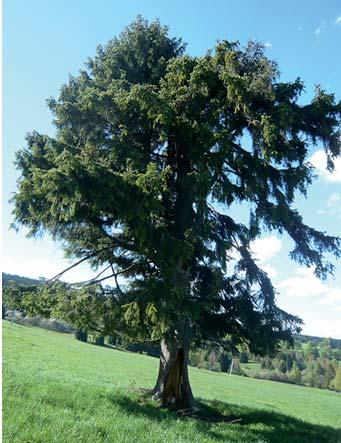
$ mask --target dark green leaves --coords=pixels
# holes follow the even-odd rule
[[[327,252],[339,256],[340,241],[305,225],[299,213],[292,207],[296,194],[305,193],[313,178],[313,168],[308,162],[310,144],[322,143],[327,154],[329,170],[333,169],[333,161],[340,153],[340,104],[319,87],[311,103],[302,107],[298,101],[304,85],[299,78],[291,83],[280,82],[277,65],[266,58],[263,46],[253,42],[243,49],[238,42],[220,42],[202,58],[185,55],[181,40],[169,37],[167,28],[139,18],[105,46],[98,48],[96,56],[88,61],[86,69],[63,86],[58,98],[49,100],[56,128],[55,139],[32,132],[27,139],[27,147],[17,154],[17,166],[21,173],[14,201],[15,223],[27,226],[34,235],[46,231],[62,242],[69,257],[89,258],[92,267],[111,269],[114,276],[125,275],[124,289],[117,287],[110,295],[98,287],[86,292],[73,293],[76,303],[66,304],[74,314],[73,322],[80,318],[98,330],[120,329],[130,336],[156,336],[176,321],[188,316],[197,322],[199,336],[222,341],[229,335],[230,343],[245,340],[258,352],[272,349],[279,338],[288,338],[299,325],[299,320],[279,310],[275,304],[275,291],[267,275],[257,265],[250,251],[250,242],[261,235],[263,228],[288,233],[294,242],[291,257],[303,265],[314,266],[317,276],[324,277],[333,268],[322,256]],[[248,225],[232,218],[228,212],[233,202],[250,204],[251,216]],[[229,253],[233,248],[241,253],[237,268]]]

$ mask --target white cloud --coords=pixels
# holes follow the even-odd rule
[[[275,256],[282,248],[282,241],[273,235],[272,236],[264,237],[254,240],[251,245],[251,251],[255,258],[262,264],[264,264]]]
[[[314,275],[314,269],[312,268],[296,268],[293,276],[278,283],[276,287],[283,290],[285,294],[290,297],[316,297],[319,304],[336,305],[341,305],[341,288],[335,287],[323,282]]]
[[[286,295],[292,297],[308,297],[322,295],[325,291],[325,286],[313,273],[313,268],[307,268],[304,269],[300,268],[296,268],[294,271],[294,276],[284,280],[277,284],[277,288],[285,290]]]
[[[277,277],[278,273],[275,267],[268,262],[282,249],[282,241],[273,235],[270,236],[262,237],[257,239],[252,242],[250,246],[250,251],[254,259],[258,261],[259,266],[267,273],[270,278]],[[228,253],[229,258],[233,260],[238,261],[241,257],[240,253],[233,247]]]
[[[341,194],[336,193],[332,193],[334,194],[331,194],[327,201],[327,206],[332,209],[335,209],[341,202]]]
[[[328,215],[341,219],[341,194],[339,193],[332,193],[327,200],[326,205],[327,210],[323,209],[320,209],[316,212],[321,215]]]
[[[264,45],[264,47],[269,48],[273,47],[271,46],[273,45],[269,42],[266,42]]]
[[[278,272],[275,267],[269,264],[265,264],[267,265],[262,266],[262,268],[268,275],[270,279],[271,279],[275,278],[278,274]]]
[[[335,304],[339,304],[340,305],[339,307],[341,310],[341,289],[339,288],[331,288],[333,289],[328,288],[328,292],[325,293],[323,299],[319,301],[319,303],[324,304],[331,305]]]
[[[317,36],[319,36],[324,28],[325,28],[326,24],[325,20],[323,20],[318,28],[315,29],[314,34]]]
[[[341,26],[341,14],[335,19],[335,23],[339,26]]]
[[[235,249],[234,247],[230,249],[227,254],[229,259],[236,261],[240,260],[241,256],[239,252],[236,248]]]
[[[282,241],[272,234],[271,236],[259,238],[255,240],[251,243],[251,253],[256,260],[258,260],[260,267],[268,274],[269,278],[274,278],[279,274],[275,267],[271,264],[269,262],[273,257],[277,255],[282,248]]]
[[[334,193],[332,194],[331,194],[327,201],[328,213],[328,215],[331,215],[336,217],[341,220],[341,194],[339,193]]]
[[[332,182],[341,182],[341,156],[334,160],[334,170],[332,173],[327,170],[327,157],[324,151],[320,149],[313,154],[310,160],[310,162],[317,170],[320,176],[327,181]]]
[[[304,325],[302,333],[308,335],[323,337],[331,337],[341,339],[340,328],[340,322],[338,321],[323,320],[319,319],[319,321],[311,321]]]

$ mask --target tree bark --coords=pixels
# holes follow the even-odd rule
[[[188,374],[189,350],[191,341],[193,334],[193,327],[190,319],[185,319],[175,325],[165,336],[161,342],[161,348],[159,372],[156,384],[152,392],[154,399],[160,400],[162,406],[174,409],[181,409],[192,408],[194,405],[194,398],[191,389]]]

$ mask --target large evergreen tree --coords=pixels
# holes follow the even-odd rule
[[[193,401],[187,370],[189,346],[192,340],[209,341],[233,347],[244,341],[254,353],[269,353],[280,339],[290,340],[292,332],[299,330],[300,319],[281,310],[275,305],[275,291],[266,273],[260,268],[250,252],[252,241],[259,237],[264,229],[288,234],[294,242],[290,257],[301,264],[314,267],[316,275],[324,279],[333,266],[322,257],[326,251],[339,256],[339,240],[307,226],[293,205],[295,194],[305,192],[313,177],[313,167],[308,163],[309,147],[321,142],[327,155],[329,170],[333,169],[333,159],[340,154],[340,103],[318,87],[312,102],[304,106],[297,103],[304,86],[299,79],[289,83],[280,82],[276,64],[266,58],[262,45],[252,42],[244,49],[236,42],[223,41],[201,58],[187,55],[182,41],[168,37],[168,30],[157,22],[149,23],[140,18],[104,47],[99,47],[96,56],[88,61],[85,70],[62,87],[59,98],[49,100],[56,130],[54,138],[34,132],[27,136],[27,147],[18,152],[16,163],[21,173],[14,199],[16,224],[28,227],[31,236],[46,232],[62,243],[67,255],[79,261],[87,260],[96,269],[109,272],[117,280],[117,287],[111,290],[97,285],[86,290],[70,292],[60,311],[76,314],[79,325],[104,334],[123,334],[134,339],[161,339],[160,370],[153,393],[165,406],[190,407]],[[249,221],[243,223],[235,218],[232,205],[246,202],[250,210]],[[118,276],[125,277],[124,285],[119,285]]]

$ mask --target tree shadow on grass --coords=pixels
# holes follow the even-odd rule
[[[217,441],[241,442],[278,443],[341,443],[341,429],[337,429],[327,426],[313,424],[270,410],[243,407],[215,400],[211,401],[201,400],[197,402],[199,410],[195,418],[179,416],[176,412],[159,408],[157,403],[148,399],[147,395],[139,395],[135,393],[129,396],[118,393],[108,395],[109,401],[120,407],[129,414],[159,422],[167,421],[167,425],[171,426],[173,421],[178,423],[180,419],[185,424],[191,421],[195,423],[198,433]],[[235,421],[238,416],[240,422]]]

